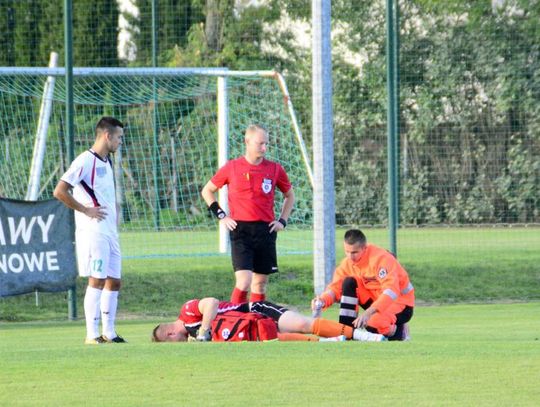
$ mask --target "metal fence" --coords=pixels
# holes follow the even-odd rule
[[[416,0],[399,3],[399,217],[400,227],[467,226],[538,226],[540,222],[540,26],[540,9],[538,1],[437,2]],[[304,134],[309,144],[311,131],[310,1],[303,0],[234,1],[216,0],[170,0],[153,2],[149,0],[79,0],[73,3],[73,58],[75,66],[113,67],[126,66],[223,66],[233,69],[276,69],[286,76]],[[336,222],[340,226],[355,225],[386,228],[388,220],[386,139],[387,123],[385,1],[371,2],[334,1],[332,5]],[[17,2],[0,0],[0,66],[47,66],[51,50],[58,52],[63,60],[62,0]]]

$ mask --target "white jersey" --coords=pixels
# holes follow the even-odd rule
[[[87,207],[106,207],[106,218],[98,222],[96,218],[91,218],[78,211],[75,211],[75,219],[77,232],[81,231],[117,237],[117,215],[115,189],[113,170],[111,161],[108,157],[104,160],[92,150],[88,150],[79,155],[72,163],[70,167],[60,179],[66,182],[73,187],[73,196],[75,200]]]

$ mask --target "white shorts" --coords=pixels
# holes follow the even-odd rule
[[[80,277],[91,277],[99,279],[104,279],[108,277],[117,279],[121,279],[121,256],[119,242],[117,238],[102,234],[91,234],[77,231],[76,235],[77,257],[79,273]]]

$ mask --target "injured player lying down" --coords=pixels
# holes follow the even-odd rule
[[[371,341],[376,342],[385,341],[386,337],[382,335],[371,333],[363,329],[355,329],[337,322],[319,318],[313,318],[305,316],[270,302],[264,301],[236,304],[219,300],[211,297],[200,299],[193,299],[182,305],[178,319],[171,323],[163,323],[156,326],[152,333],[152,341],[157,342],[182,342],[190,340],[203,341],[212,341],[212,322],[219,316],[225,316],[229,313],[256,313],[271,318],[277,326],[279,340],[286,341],[324,341],[326,337],[337,341],[344,340]]]

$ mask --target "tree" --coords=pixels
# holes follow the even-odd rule
[[[2,34],[2,38],[1,45],[3,52],[0,53],[0,66],[15,66],[15,60],[14,38],[15,16],[15,8],[11,1],[6,4],[2,3],[0,6],[0,31]]]
[[[13,64],[17,66],[34,66],[39,62],[37,46],[39,42],[39,34],[37,26],[38,17],[41,9],[39,0],[30,0],[23,2],[14,2],[12,6],[7,8],[8,22],[12,29],[12,35],[11,39],[12,43],[10,57]]]
[[[160,1],[156,1],[158,17],[157,32],[158,53],[162,55],[170,55],[171,51],[176,47],[183,47],[187,42],[187,36],[190,29],[194,24],[198,24],[204,21],[202,6],[197,0],[169,0],[166,2]],[[129,23],[129,33],[136,47],[136,64],[147,66],[151,65],[152,47],[152,0],[134,0],[133,2],[138,10],[138,18],[125,12],[124,16]],[[164,56],[159,59],[163,60]]]
[[[113,1],[78,0],[74,2],[73,13],[73,60],[75,66],[95,66],[99,67],[116,66],[119,64],[117,47],[118,45],[118,22],[119,12],[117,3]]]
[[[59,67],[63,65],[64,57],[64,43],[63,22],[64,18],[63,11],[63,0],[50,0],[46,2],[42,2],[41,7],[42,9],[38,24],[39,34],[40,38],[39,45],[39,66],[46,66],[49,61],[51,52],[55,52],[59,53],[58,62]]]

